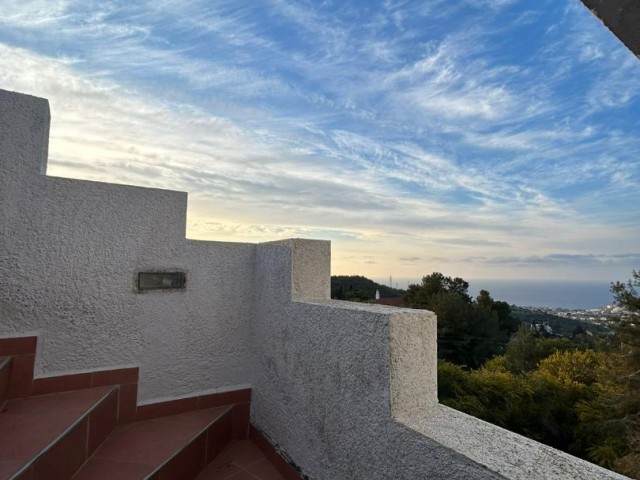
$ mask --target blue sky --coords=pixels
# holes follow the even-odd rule
[[[470,278],[626,279],[640,261],[640,62],[576,0],[301,1],[257,1],[165,0],[143,1],[3,0],[0,18],[0,87],[49,98],[53,113],[48,174],[53,175],[189,191],[188,237],[202,239],[257,242],[289,237],[332,239],[333,273],[418,278],[433,271]]]

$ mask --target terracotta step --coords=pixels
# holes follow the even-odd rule
[[[195,480],[286,480],[285,476],[280,473],[265,454],[249,439],[243,440],[233,440],[198,476]]]
[[[69,480],[73,475],[113,429],[117,423],[118,387],[100,387],[90,389],[36,396],[8,401],[4,412],[0,414],[0,480],[18,479],[41,480]]]
[[[73,478],[77,480],[187,480],[194,479],[198,474],[227,444],[232,439],[233,415],[232,406],[191,411],[176,415],[135,422],[118,427]]]

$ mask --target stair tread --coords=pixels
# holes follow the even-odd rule
[[[100,387],[89,389],[28,397],[23,399],[11,400],[7,402],[5,411],[0,414],[0,478],[8,478],[24,466],[29,464],[45,451],[63,434],[87,414],[115,388],[113,387]]]
[[[245,479],[258,480],[285,480],[285,477],[281,475],[263,452],[249,439],[243,440],[232,440],[218,455],[194,480],[241,480]]]
[[[232,407],[227,406],[195,411],[131,423],[118,427],[77,473],[73,480],[97,480],[117,478],[123,480],[144,479],[179,452]]]

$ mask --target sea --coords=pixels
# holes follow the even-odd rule
[[[515,305],[524,306],[558,308],[583,310],[604,307],[614,303],[609,282],[565,281],[551,280],[547,281],[533,280],[470,280],[469,294],[474,297],[483,289],[489,291],[493,300],[501,300]]]
[[[473,279],[469,281],[469,294],[474,297],[483,289],[489,291],[493,300],[507,301],[511,305],[571,309],[590,309],[604,307],[614,303],[613,297],[610,291],[610,282],[604,281],[575,281],[553,280],[519,280]],[[409,283],[419,283],[418,279],[409,279],[393,278],[394,287],[406,289]],[[379,283],[389,285],[388,277],[385,283],[384,279],[380,279]]]

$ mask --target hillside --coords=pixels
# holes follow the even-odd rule
[[[374,300],[376,290],[379,290],[381,298],[391,298],[404,297],[405,290],[395,289],[375,282],[363,276],[355,275],[350,276],[331,276],[331,298],[343,300],[356,300],[361,301]]]

